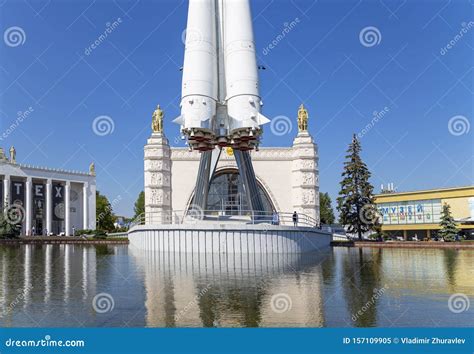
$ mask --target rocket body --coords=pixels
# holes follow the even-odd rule
[[[186,30],[185,51],[183,70],[181,109],[180,123],[184,132],[196,139],[196,145],[200,144],[213,137],[213,118],[216,112],[217,92],[216,42],[215,5],[213,0],[198,0],[189,2],[189,13]],[[208,143],[201,146],[206,148]]]
[[[250,150],[258,145],[262,130],[260,126],[269,121],[260,113],[261,103],[258,84],[258,73],[249,0],[190,0],[186,33],[181,106],[181,116],[174,121],[181,124],[182,132],[187,136],[189,147],[202,151],[212,150],[216,146],[230,146],[239,150]]]

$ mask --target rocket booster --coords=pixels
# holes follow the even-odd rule
[[[232,0],[225,2],[224,13],[224,47],[226,82],[226,99],[230,126],[234,139],[238,139],[242,129],[249,128],[253,130],[259,129],[260,125],[266,123],[268,120],[260,114],[260,107],[262,104],[259,94],[258,79],[258,73],[249,2],[248,0]]]
[[[212,150],[216,146],[230,146],[239,150],[251,150],[258,145],[262,131],[260,126],[270,121],[259,112],[262,104],[259,94],[258,75],[249,0],[189,0],[184,59],[181,106],[181,115],[174,121],[181,125],[181,130],[187,138],[190,147],[202,151]]]
[[[174,120],[180,124],[184,133],[200,140],[205,141],[213,136],[213,118],[216,113],[217,92],[216,45],[215,5],[213,0],[195,0],[189,2],[189,13],[186,30],[185,51],[183,70],[181,108],[181,116]]]

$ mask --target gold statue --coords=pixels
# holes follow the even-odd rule
[[[15,164],[16,162],[16,151],[14,147],[15,146],[11,146],[10,151],[10,163],[11,163]]]
[[[153,113],[152,118],[152,131],[155,133],[162,133],[163,131],[163,123],[164,113],[161,109],[159,104],[156,109]]]
[[[0,147],[0,160],[7,160],[6,156],[5,155],[4,151],[2,147]]]
[[[229,146],[225,148],[225,150],[228,156],[233,156],[234,154],[233,148]]]
[[[95,164],[92,162],[89,167],[89,174],[94,176],[96,175],[95,168]]]
[[[308,112],[304,106],[305,105],[301,104],[298,111],[298,128],[299,132],[307,131],[308,129]]]

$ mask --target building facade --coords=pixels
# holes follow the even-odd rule
[[[318,149],[307,129],[307,122],[298,120],[299,129],[291,147],[265,147],[250,152],[259,190],[266,211],[270,213],[275,212],[298,212],[306,215],[319,222],[319,190]],[[171,148],[167,139],[162,131],[153,132],[144,149],[145,191],[145,207],[147,224],[170,223],[170,215],[182,215],[192,204],[200,160],[200,153],[186,148]],[[237,166],[231,147],[223,148],[214,174],[210,182],[206,211],[227,212],[236,212],[249,210],[238,172]],[[304,107],[299,108],[305,112]]]
[[[404,239],[411,239],[415,237],[419,239],[434,237],[440,228],[439,223],[443,204],[450,204],[452,215],[461,231],[468,236],[473,234],[474,230],[474,186],[406,192],[385,193],[376,195],[375,200],[378,209],[380,213],[380,217],[382,224],[382,230],[393,236],[404,237]]]
[[[23,235],[43,235],[58,234],[72,235],[74,229],[95,229],[96,221],[96,180],[93,163],[88,173],[30,166],[16,163],[15,154],[8,159],[4,156],[3,150],[0,154],[0,176],[1,182],[0,195],[1,205],[7,220],[21,223]]]

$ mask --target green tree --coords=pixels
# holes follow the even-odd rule
[[[96,228],[99,230],[111,231],[114,230],[115,215],[113,213],[112,207],[109,201],[105,195],[101,195],[99,191],[96,191]]]
[[[134,205],[134,210],[135,214],[133,219],[137,218],[139,215],[144,214],[145,210],[145,196],[144,191],[141,191],[138,196],[136,201]]]
[[[321,224],[333,224],[335,219],[333,209],[331,204],[332,202],[330,197],[328,193],[324,193],[320,192],[319,194],[320,198],[320,220]]]
[[[349,233],[356,233],[359,239],[362,239],[362,234],[370,230],[378,231],[379,227],[379,215],[376,207],[374,203],[373,192],[373,187],[369,181],[371,174],[366,165],[362,160],[360,155],[361,151],[361,144],[354,133],[352,141],[347,151],[346,160],[344,163],[344,170],[342,174],[341,188],[337,202],[337,208],[340,214],[340,221],[347,229]]]
[[[439,224],[441,228],[438,233],[445,241],[454,241],[459,232],[453,217],[452,216],[449,203],[444,203],[442,208],[441,219]]]

